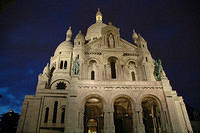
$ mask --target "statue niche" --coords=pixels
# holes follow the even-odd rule
[[[115,48],[115,44],[114,37],[112,34],[109,34],[107,37],[108,44],[108,48]]]

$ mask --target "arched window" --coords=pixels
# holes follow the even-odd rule
[[[67,61],[65,61],[64,64],[64,69],[67,69]]]
[[[64,68],[63,67],[63,61],[61,61],[60,64],[60,69]]]
[[[65,115],[65,108],[62,108],[61,117],[61,123],[64,123]]]
[[[58,102],[56,101],[55,100],[54,106],[53,117],[53,121],[51,122],[56,123],[57,115]]]
[[[148,62],[148,58],[146,56],[146,62]]]
[[[133,72],[131,72],[132,81],[135,81],[136,80],[135,76],[135,73]]]
[[[113,61],[110,62],[111,70],[111,77],[112,79],[116,79],[116,73],[115,62]]]
[[[93,71],[91,71],[91,80],[95,80],[95,72]]]
[[[47,123],[48,121],[49,112],[49,108],[47,107],[45,110],[45,111],[44,123]]]

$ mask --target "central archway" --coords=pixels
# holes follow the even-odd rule
[[[115,129],[115,133],[133,133],[133,122],[132,113],[132,109],[130,101],[127,98],[121,97],[117,99],[116,99],[114,103],[114,119]]]
[[[88,99],[87,100],[85,105],[84,120],[84,133],[102,133],[103,131],[104,120],[103,111],[103,105],[102,101],[98,98],[96,97],[92,97]]]

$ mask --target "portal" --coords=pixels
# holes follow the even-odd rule
[[[103,115],[103,105],[101,100],[95,97],[93,97],[88,99],[85,105],[84,122],[84,133],[103,133],[104,116]]]

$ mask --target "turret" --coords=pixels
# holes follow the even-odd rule
[[[136,33],[134,33],[135,35],[134,34],[134,39],[136,39],[136,44],[138,48],[139,54],[140,52],[140,56],[141,62],[144,67],[144,71],[146,76],[146,80],[151,81],[155,81],[154,72],[154,62],[148,49],[147,44],[147,43],[141,35],[139,33],[137,39],[136,38]]]
[[[81,29],[78,34],[76,36],[74,40],[74,47],[80,47],[84,46],[85,42],[85,38],[81,32]]]

